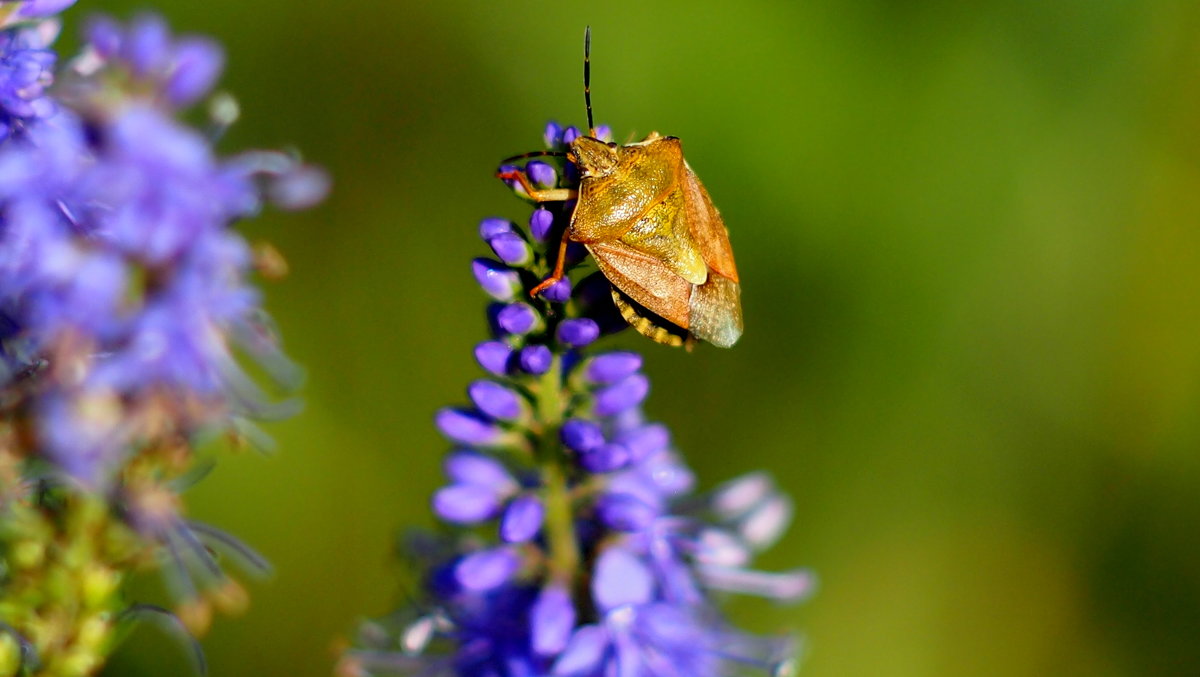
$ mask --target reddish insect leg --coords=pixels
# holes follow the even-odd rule
[[[572,189],[553,189],[539,190],[535,189],[524,172],[516,169],[497,172],[496,177],[505,180],[516,180],[521,186],[529,198],[535,202],[560,202],[577,198],[577,191]]]
[[[542,292],[564,278],[564,271],[565,259],[569,241],[565,229],[561,237],[557,259],[554,269],[551,275],[535,287],[530,292],[530,296],[535,297]]]

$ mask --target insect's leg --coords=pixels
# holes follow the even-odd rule
[[[573,189],[555,189],[539,190],[535,189],[524,172],[516,169],[497,172],[496,177],[505,180],[517,180],[529,198],[535,202],[560,202],[577,198],[577,191]]]
[[[530,296],[535,297],[541,292],[563,279],[566,254],[569,240],[565,229],[560,240],[560,244],[556,263],[552,274],[530,291]]]

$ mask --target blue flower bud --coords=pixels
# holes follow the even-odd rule
[[[519,362],[521,369],[530,374],[535,375],[539,375],[543,374],[549,370],[553,361],[553,355],[549,347],[542,345],[530,345],[522,348],[519,354]]]
[[[638,373],[627,377],[619,382],[599,390],[595,395],[595,412],[601,416],[611,416],[638,405],[644,400],[649,391],[649,382],[645,375]]]
[[[598,125],[595,130],[596,134],[595,138],[607,142],[612,142],[613,138],[613,133],[611,127],[608,125]]]
[[[578,675],[591,675],[597,673],[606,657],[610,643],[609,635],[605,629],[596,625],[585,625],[577,629],[572,635],[563,651],[556,660],[552,668],[552,674],[556,677],[574,677]]]
[[[440,489],[433,495],[432,506],[437,516],[446,521],[458,524],[474,524],[490,519],[496,515],[499,509],[499,503],[497,495],[490,487],[470,484],[454,484]]]
[[[557,183],[557,172],[552,166],[544,162],[538,161],[530,161],[526,166],[526,174],[535,187],[546,188],[553,188]]]
[[[515,227],[513,223],[509,220],[497,217],[491,217],[481,220],[479,229],[480,237],[486,242],[490,240],[498,235],[506,233],[513,233]]]
[[[556,303],[564,303],[569,300],[571,292],[571,282],[567,277],[563,277],[540,293],[543,299]]]
[[[560,430],[560,439],[568,448],[578,453],[586,453],[596,449],[605,443],[604,435],[599,424],[593,421],[582,419],[568,419],[562,426]]]
[[[579,461],[583,468],[594,473],[608,473],[625,467],[630,461],[630,454],[627,448],[620,444],[610,443],[601,445],[579,455]]]
[[[562,138],[562,142],[564,145],[568,146],[582,134],[576,126],[569,126],[563,131]]]
[[[488,488],[494,496],[505,496],[516,492],[519,487],[514,479],[502,463],[495,459],[473,450],[461,449],[449,454],[443,464],[443,471],[448,478],[457,485],[470,485]]]
[[[169,61],[170,33],[164,21],[156,15],[144,14],[134,19],[129,28],[122,46],[123,56],[137,75],[146,76],[160,69]]]
[[[611,352],[598,355],[589,361],[586,368],[586,377],[590,382],[601,385],[605,385],[615,383],[640,370],[643,361],[639,354],[631,352]]]
[[[597,560],[592,585],[592,596],[598,608],[604,612],[628,604],[644,604],[653,600],[654,586],[654,579],[649,567],[638,557],[625,548],[614,546],[604,550]]]
[[[542,589],[530,612],[532,642],[533,652],[545,656],[554,656],[562,652],[571,636],[576,620],[576,613],[570,593],[562,585],[552,584]]]
[[[523,266],[532,261],[533,255],[529,244],[518,234],[513,232],[495,234],[487,242],[497,257],[506,263],[513,266]]]
[[[526,494],[517,497],[510,502],[503,515],[500,526],[500,536],[503,541],[510,543],[522,543],[532,540],[538,533],[542,526],[544,515],[544,508],[542,502],[535,496]]]
[[[496,320],[499,327],[504,331],[511,334],[521,335],[529,333],[540,328],[542,322],[540,316],[532,307],[525,303],[519,302],[507,305],[498,312]]]
[[[501,438],[503,433],[495,424],[472,411],[455,408],[444,408],[435,415],[435,423],[439,430],[448,438],[453,441],[469,445],[486,445],[495,443]]]
[[[529,222],[529,231],[533,238],[540,243],[545,242],[554,224],[554,217],[551,211],[544,208],[537,208],[532,213]]]
[[[650,526],[658,516],[658,510],[635,496],[625,493],[610,493],[602,496],[597,503],[597,512],[601,519],[610,527],[619,531],[626,531],[631,532],[644,530]]]
[[[616,440],[629,450],[631,460],[638,462],[667,447],[670,443],[670,433],[666,426],[659,424],[647,424],[619,433]]]
[[[506,376],[510,359],[512,355],[512,348],[502,341],[486,341],[477,345],[474,350],[475,357],[480,366],[487,371],[497,376]]]
[[[558,325],[556,333],[558,340],[567,345],[577,348],[582,348],[596,340],[599,336],[600,330],[596,322],[588,318],[566,319]]]
[[[478,409],[492,418],[502,421],[514,421],[522,417],[527,410],[525,403],[519,395],[510,389],[492,381],[480,380],[472,383],[468,388],[468,395]]]
[[[547,147],[552,149],[560,145],[563,131],[561,125],[554,121],[550,121],[546,125],[543,136],[544,143]]]
[[[520,560],[516,553],[505,547],[474,552],[461,559],[455,567],[454,574],[456,580],[462,588],[474,592],[485,592],[496,588],[508,582],[519,568]]]
[[[478,283],[488,295],[500,301],[511,301],[516,298],[522,288],[519,275],[516,271],[498,262],[484,258],[477,258],[472,261],[472,271]]]
[[[164,90],[168,100],[176,106],[187,106],[200,99],[209,92],[222,70],[224,58],[222,50],[214,42],[200,38],[187,38],[178,42],[174,51],[174,67],[166,83]]]

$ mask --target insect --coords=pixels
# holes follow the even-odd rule
[[[639,332],[663,344],[692,346],[696,338],[720,347],[731,347],[743,332],[739,279],[726,227],[702,183],[684,159],[680,139],[653,132],[640,142],[621,145],[597,139],[590,97],[590,26],[585,33],[584,88],[589,134],[572,140],[564,157],[579,170],[579,188],[536,190],[522,170],[499,171],[498,177],[517,181],[534,202],[577,200],[568,225],[563,232],[553,273],[530,292],[533,296],[562,279],[568,242],[584,244],[613,288],[613,299],[624,318]],[[540,155],[563,155],[553,151],[536,151],[509,160]]]

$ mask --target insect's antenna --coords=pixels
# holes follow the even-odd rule
[[[595,137],[595,131],[590,93],[590,48],[591,38],[590,25],[585,28],[585,46],[584,71],[584,88],[588,127],[590,136]]]
[[[553,151],[544,150],[540,151],[533,151],[506,158],[500,162],[503,163],[508,163],[514,161],[532,157],[548,156],[559,157],[565,157],[566,153],[563,151]]]

